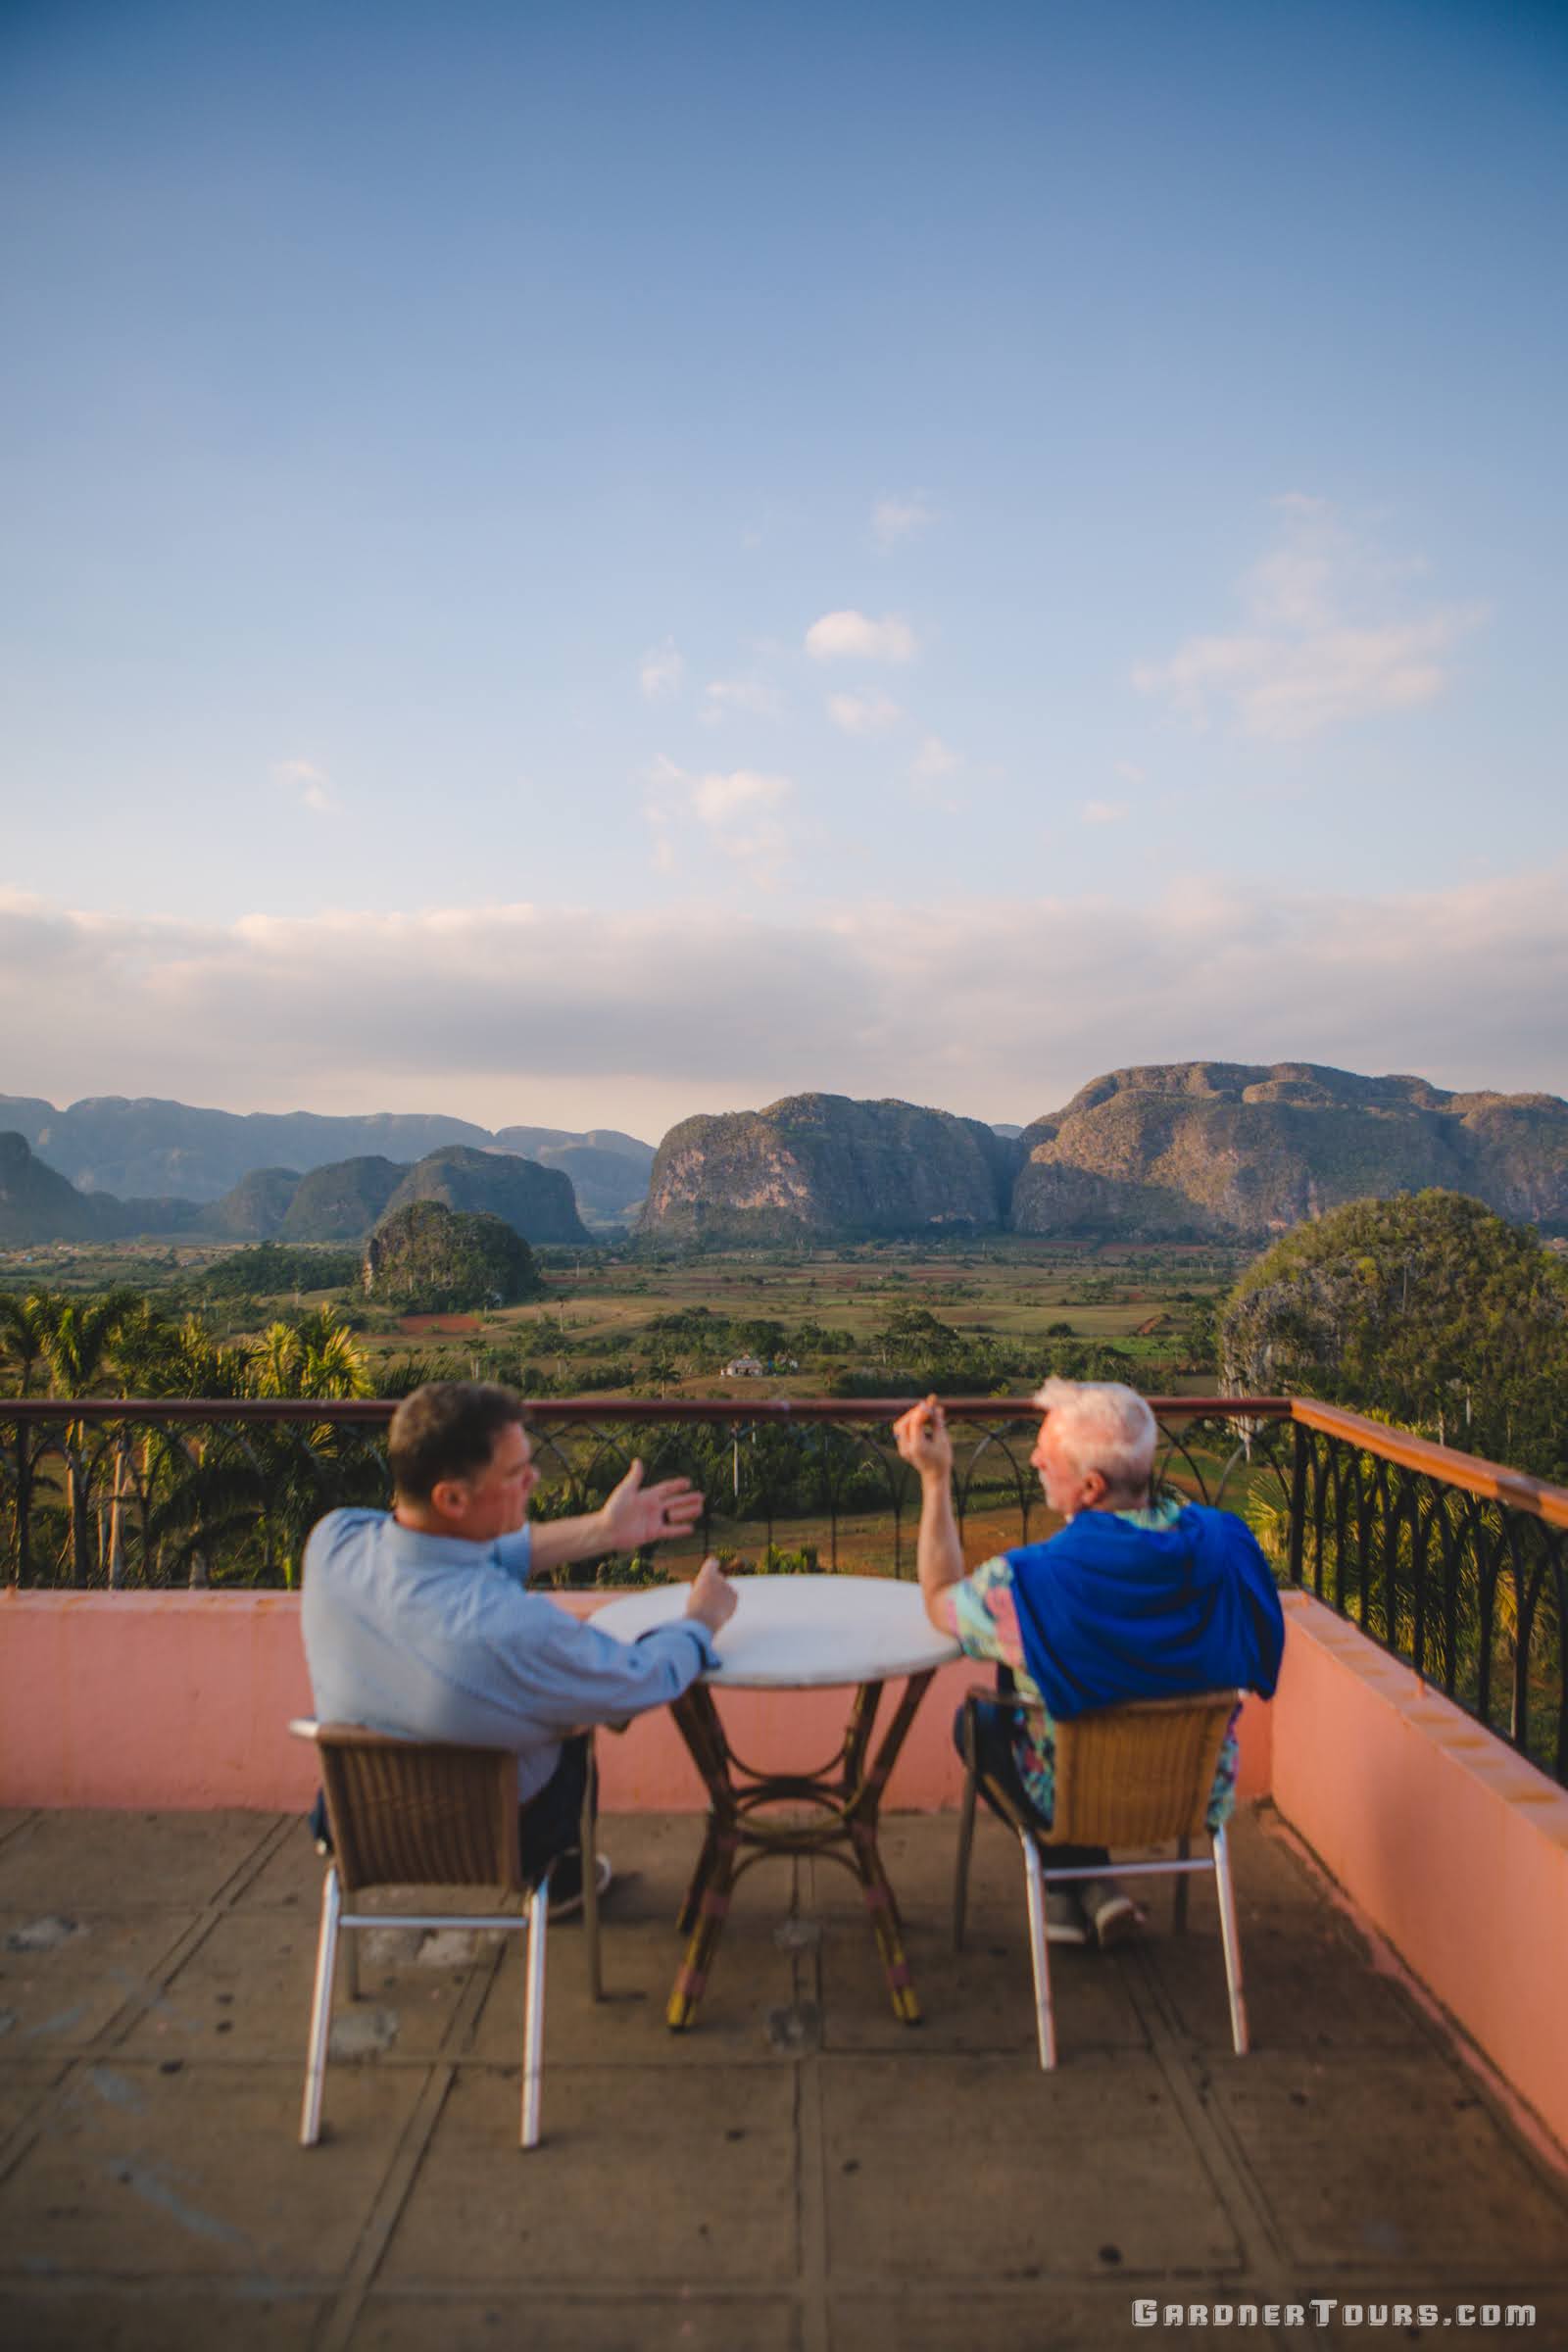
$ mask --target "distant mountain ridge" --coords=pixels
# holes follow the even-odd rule
[[[439,1149],[456,1146],[521,1156],[566,1173],[584,1208],[602,1218],[625,1217],[641,1203],[655,1148],[616,1130],[574,1132],[517,1125],[496,1132],[445,1115],[384,1113],[339,1116],[304,1112],[238,1114],[157,1099],[86,1098],[62,1110],[40,1099],[0,1095],[0,1130],[21,1133],[38,1158],[83,1192],[215,1203],[245,1180],[270,1168],[308,1173],[326,1165],[375,1156],[406,1169]]]
[[[1449,1093],[1415,1075],[1369,1077],[1300,1061],[1262,1065],[1195,1061],[1114,1069],[1015,1135],[939,1109],[816,1093],[786,1098],[763,1108],[682,1120],[654,1152],[612,1130],[561,1143],[562,1130],[512,1126],[494,1135],[445,1121],[481,1142],[446,1141],[409,1164],[382,1151],[300,1162],[260,1161],[205,1201],[77,1191],[30,1141],[17,1114],[51,1135],[79,1114],[75,1149],[96,1122],[144,1143],[158,1131],[153,1113],[186,1106],[98,1101],[63,1114],[29,1099],[0,1097],[0,1240],[85,1239],[182,1231],[241,1240],[360,1240],[392,1205],[431,1198],[462,1211],[497,1214],[530,1241],[587,1241],[571,1192],[575,1180],[591,1215],[619,1188],[620,1214],[647,1185],[639,1231],[651,1240],[735,1244],[1006,1230],[1064,1239],[1263,1241],[1348,1200],[1438,1188],[1470,1195],[1506,1217],[1568,1235],[1568,1102],[1548,1094]],[[298,1113],[305,1141],[433,1126],[441,1121],[328,1119]],[[234,1128],[253,1145],[290,1122],[262,1113],[264,1128],[230,1113],[190,1112],[229,1149]],[[123,1160],[138,1173],[166,1174],[178,1141]]]
[[[318,1167],[302,1176],[286,1167],[253,1170],[218,1201],[200,1204],[185,1200],[121,1200],[106,1193],[82,1193],[34,1154],[23,1134],[0,1132],[0,1244],[108,1240],[169,1234],[236,1242],[359,1242],[386,1215],[420,1200],[431,1200],[458,1212],[495,1217],[527,1242],[588,1245],[593,1239],[578,1215],[570,1177],[514,1154],[447,1146],[408,1167],[374,1154]]]
[[[1568,1232],[1568,1102],[1550,1095],[1450,1094],[1416,1076],[1367,1077],[1308,1063],[1250,1065],[1198,1061],[1126,1067],[1092,1081],[1063,1109],[1039,1117],[1014,1140],[934,1109],[818,1095],[788,1098],[762,1110],[682,1121],[661,1144],[639,1231],[650,1238],[775,1241],[996,1229],[1065,1239],[1262,1241],[1345,1200],[1436,1187],[1471,1195],[1507,1217]]]

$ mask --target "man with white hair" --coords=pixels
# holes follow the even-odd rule
[[[919,1475],[923,1496],[916,1557],[927,1615],[969,1653],[1006,1669],[1029,1713],[982,1702],[979,1713],[980,1772],[1050,1826],[1054,1795],[1053,1721],[1129,1700],[1241,1687],[1273,1693],[1283,1645],[1283,1617],[1271,1571],[1250,1532],[1234,1514],[1150,1493],[1157,1428],[1147,1400],[1125,1385],[1050,1379],[1032,1399],[1045,1413],[1030,1462],[1063,1527],[1048,1541],[1014,1548],[966,1573],[952,1498],[952,1444],[935,1396],[910,1408],[894,1427],[899,1449]],[[1054,1866],[1107,1872],[1047,1894],[1048,1935],[1054,1942],[1116,1942],[1135,1930],[1140,1913],[1110,1874],[1106,1849],[1057,1845],[1049,1854]],[[1237,1752],[1233,1727],[1222,1750],[1209,1810],[1210,1828],[1220,1826],[1233,1808]]]

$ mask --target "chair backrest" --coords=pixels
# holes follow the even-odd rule
[[[352,1725],[326,1723],[314,1726],[337,1869],[345,1892],[381,1885],[484,1886],[514,1893],[522,1887],[518,1837],[517,1757],[509,1751],[402,1740]]]
[[[1203,1832],[1221,1745],[1241,1693],[1226,1690],[1168,1699],[1130,1702],[1054,1723],[1054,1803],[1048,1843],[1127,1846],[1158,1843]]]

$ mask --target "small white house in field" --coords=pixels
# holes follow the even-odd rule
[[[754,1355],[745,1354],[736,1357],[725,1365],[722,1376],[732,1378],[764,1376],[765,1368],[763,1362]]]

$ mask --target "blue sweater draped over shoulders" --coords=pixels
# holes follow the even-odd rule
[[[1189,1503],[1170,1526],[1152,1529],[1107,1510],[1082,1512],[1049,1541],[1007,1553],[1026,1666],[1053,1715],[1062,1719],[1129,1699],[1174,1696],[1232,1686],[1273,1695],[1283,1648],[1284,1620],[1273,1577],[1257,1543],[1242,1520],[1228,1512]]]

